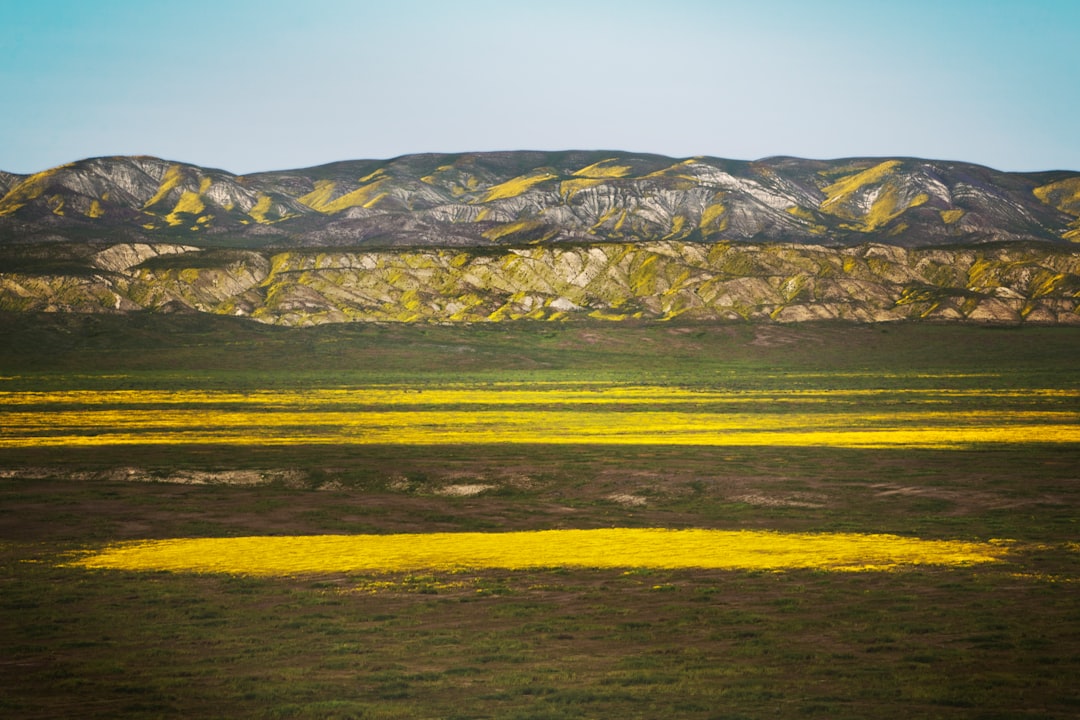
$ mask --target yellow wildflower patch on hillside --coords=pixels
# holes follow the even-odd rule
[[[166,216],[166,220],[170,225],[175,226],[182,224],[185,220],[179,216],[182,214],[197,214],[201,213],[206,209],[199,193],[192,191],[184,191],[173,210]]]
[[[889,160],[881,163],[871,168],[842,178],[823,188],[826,198],[821,204],[822,210],[845,199],[850,195],[867,185],[880,182],[902,163],[898,160]]]
[[[572,567],[600,569],[620,568],[761,570],[812,569],[835,571],[880,571],[915,565],[962,566],[1000,561],[1009,553],[1008,541],[978,542],[951,540],[929,540],[885,534],[825,533],[784,533],[765,531],[687,530],[614,528],[585,530],[553,530],[488,533],[477,532],[376,535],[263,536],[224,538],[186,538],[118,543],[70,562],[71,566],[94,569],[271,575],[438,570],[522,569]]]
[[[957,208],[947,210],[943,210],[939,211],[943,222],[946,224],[953,224],[959,221],[964,216],[965,212],[963,209]]]
[[[872,231],[878,229],[907,210],[925,204],[930,198],[924,193],[918,195],[906,204],[902,202],[897,189],[891,185],[882,189],[869,210],[862,219],[863,230]]]
[[[786,212],[794,217],[798,218],[807,222],[806,228],[812,233],[817,234],[824,234],[826,230],[825,226],[816,222],[817,218],[812,212],[804,208],[797,206],[793,206],[785,209]]]
[[[511,198],[522,194],[534,186],[549,180],[557,179],[556,175],[550,172],[545,171],[530,175],[520,176],[499,184],[492,186],[482,202],[490,202],[495,200]]]
[[[1063,239],[1073,242],[1080,242],[1080,177],[1072,177],[1036,188],[1033,193],[1039,200],[1063,212],[1077,217],[1077,220],[1069,224],[1070,229],[1062,234]]]
[[[654,171],[643,176],[645,178],[669,178],[684,179],[694,183],[698,181],[692,174],[688,174],[688,169],[691,169],[703,159],[699,156],[686,159],[676,163],[668,167]]]
[[[353,207],[371,207],[380,201],[387,194],[382,189],[389,180],[386,176],[380,178],[341,196],[317,208],[320,212],[331,214]]]
[[[609,158],[582,168],[572,173],[574,176],[586,178],[618,178],[625,177],[632,172],[632,167],[623,165],[609,164],[614,162],[616,158]]]
[[[704,209],[702,213],[699,225],[702,229],[709,229],[712,224],[717,223],[715,230],[722,231],[726,229],[727,225],[727,218],[725,217],[727,209],[722,202],[715,202]]]
[[[1072,177],[1035,188],[1032,193],[1041,201],[1063,212],[1076,216],[1080,216],[1080,177]]]
[[[493,227],[483,232],[482,236],[487,239],[494,242],[510,236],[531,231],[543,226],[543,221],[526,219],[510,223],[501,224]]]
[[[685,231],[687,218],[682,215],[675,215],[672,219],[671,231],[663,239],[671,239],[681,237],[685,234]]]
[[[272,200],[268,195],[260,194],[256,203],[247,213],[260,224],[265,224],[271,222],[267,216],[272,207]]]
[[[901,186],[891,181],[892,172],[902,164],[898,160],[889,160],[849,176],[844,177],[821,189],[826,196],[819,206],[820,211],[857,223],[850,228],[870,232],[880,228],[907,210],[925,204],[930,196],[922,193],[906,201],[901,197]],[[881,185],[871,199],[869,207],[860,207],[851,202],[853,195],[870,185]]]
[[[582,190],[601,185],[606,181],[602,178],[575,178],[569,180],[561,181],[559,188],[559,193],[567,202],[575,195]]]
[[[312,191],[298,198],[299,202],[317,211],[321,211],[330,203],[337,184],[331,180],[317,180]]]
[[[143,209],[149,208],[155,205],[166,197],[173,189],[179,185],[182,180],[181,168],[177,165],[172,165],[166,171],[154,195],[143,205]]]
[[[63,169],[71,167],[71,162],[61,166],[33,174],[14,185],[7,194],[0,197],[0,216],[12,214],[27,203],[41,196],[45,191],[51,178]]]
[[[1080,242],[1080,219],[1078,221],[1070,224],[1070,229],[1062,235],[1063,238],[1072,242]]]

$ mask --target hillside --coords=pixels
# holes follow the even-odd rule
[[[49,256],[10,255],[0,261],[17,271],[0,274],[0,310],[117,313],[140,311],[214,313],[291,326],[355,321],[442,322],[591,319],[800,321],[833,319],[862,322],[920,319],[1004,323],[1080,323],[1080,254],[1061,247],[1004,245],[909,249],[877,244],[846,248],[785,244],[707,244],[668,240],[638,243],[518,247],[504,250],[415,248],[406,250],[303,251],[201,250],[193,246],[158,244],[120,244],[96,251],[85,245],[52,247]]]
[[[134,241],[176,241],[203,246],[296,248],[317,246],[434,247],[677,240],[692,242],[783,242],[850,246],[873,242],[909,247],[993,241],[1044,241],[1061,243],[1080,238],[1080,172],[1005,173],[970,164],[912,159],[855,159],[828,161],[774,158],[751,162],[704,158],[685,159],[610,152],[511,152],[450,155],[410,155],[386,161],[348,161],[308,169],[238,176],[231,173],[144,157],[111,157],[81,161],[28,176],[0,173],[0,238],[13,241],[104,239]]]
[[[140,156],[90,159],[28,176],[0,174],[0,310],[117,313],[142,311],[215,313],[290,326],[356,321],[478,322],[523,319],[691,319],[795,322],[828,319],[869,322],[917,319],[1004,323],[1080,323],[1080,253],[1080,173],[1005,173],[961,163],[907,159],[806,160],[777,157],[755,162],[597,152],[412,155],[386,161],[343,162],[309,169],[243,176]]]

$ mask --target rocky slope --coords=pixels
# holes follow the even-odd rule
[[[846,248],[788,244],[735,244],[662,240],[640,243],[605,243],[575,246],[543,245],[502,250],[433,248],[403,250],[303,251],[208,250],[173,244],[119,244],[99,249],[84,244],[67,246],[43,259],[23,256],[24,268],[0,274],[0,311],[202,312],[250,317],[265,323],[300,325],[353,321],[479,322],[520,319],[567,320],[685,319],[789,322],[830,319],[871,322],[917,319],[1004,323],[1032,322],[1080,324],[1080,253],[1045,245],[997,245],[939,248],[906,248],[877,244]]]
[[[412,155],[386,161],[346,161],[310,169],[242,175],[146,157],[114,157],[85,160],[24,177],[0,172],[0,241],[21,242],[97,239],[183,243],[207,247],[389,247],[516,246],[533,244],[677,241],[692,242],[779,242],[851,246],[871,242],[909,247],[993,241],[1042,241],[1058,243],[1080,240],[1080,172],[1005,173],[970,164],[902,158],[819,161],[783,157],[747,162],[702,157],[680,160],[658,156],[609,152],[511,152],[449,155]]]

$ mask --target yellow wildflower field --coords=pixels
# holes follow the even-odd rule
[[[1017,389],[911,388],[791,389],[777,390],[745,389],[733,391],[672,387],[548,381],[523,383],[492,383],[488,386],[455,385],[427,386],[379,385],[344,388],[316,388],[301,390],[254,390],[246,392],[195,390],[133,390],[0,391],[0,408],[44,404],[97,405],[254,405],[262,407],[335,406],[529,405],[534,404],[554,405],[713,404],[740,404],[782,401],[789,403],[840,403],[867,398],[894,396],[907,402],[940,403],[960,399],[1003,398],[1041,400],[1053,398],[1080,400],[1080,390],[1049,388]],[[807,374],[796,377],[818,378],[818,374]]]
[[[987,443],[1080,443],[1080,414],[1073,409],[1078,393],[1064,390],[868,390],[718,391],[655,386],[592,385],[587,387],[554,383],[487,387],[450,386],[430,387],[382,386],[275,391],[138,390],[31,392],[0,392],[0,447],[202,444],[244,445],[335,444],[476,444],[487,443],[746,446],[827,446],[861,448],[915,447],[948,448]],[[983,404],[972,410],[972,400]]]
[[[431,570],[443,571],[572,567],[589,568],[645,568],[662,569],[703,568],[741,570],[817,569],[831,571],[880,571],[915,565],[962,566],[1000,561],[1009,553],[1010,541],[973,542],[954,540],[929,540],[885,534],[823,533],[819,534],[691,529],[687,530],[614,528],[585,530],[553,530],[488,533],[475,532],[374,535],[263,536],[220,538],[186,538],[118,543],[69,563],[81,568],[280,576],[302,574]]]

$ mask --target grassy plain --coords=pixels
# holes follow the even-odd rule
[[[1077,426],[1080,332],[1065,328],[988,328],[927,325],[864,326],[622,325],[364,326],[285,330],[212,317],[127,317],[1,316],[0,495],[0,714],[12,717],[163,717],[566,718],[588,717],[1069,718],[1080,714],[1080,659],[1078,443],[1040,431]],[[340,570],[272,576],[74,568],[69,561],[122,541],[609,529],[613,528],[879,534],[947,541],[1015,540],[1002,561],[962,566],[911,566],[888,572],[772,571],[685,567]],[[845,431],[899,418],[945,437],[965,426],[1036,429],[1026,440],[861,447],[843,443],[675,444],[638,438],[626,444],[542,442],[583,416],[599,427],[644,413],[778,423],[789,434],[826,426]],[[536,434],[521,443],[481,437],[414,443],[344,441],[332,432],[314,442],[260,443],[258,421],[286,411],[305,414],[295,427],[376,410],[416,419],[416,411],[473,414],[519,412]],[[138,442],[149,418],[180,411],[177,428],[190,428],[200,412],[212,430],[244,407],[255,413],[233,442]],[[11,443],[3,439],[47,436],[63,426],[93,443]],[[94,430],[95,411],[134,425],[132,443],[118,444],[107,423]],[[27,413],[56,417],[30,428]],[[64,413],[89,413],[81,425]]]

